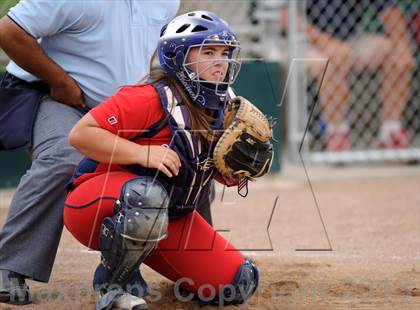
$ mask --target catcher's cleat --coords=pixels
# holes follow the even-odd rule
[[[133,310],[139,310],[148,309],[147,303],[143,298],[132,295],[126,292],[118,289],[111,291],[107,292],[106,294],[100,293],[99,298],[96,305],[96,310],[114,309]]]
[[[19,274],[12,271],[6,270],[0,270],[0,303],[6,303],[16,305],[25,305],[31,303],[31,297],[29,288],[25,282],[25,280],[23,276]]]
[[[124,293],[124,294],[117,298],[113,306],[116,308],[131,310],[138,310],[147,309],[148,307],[146,301],[142,298],[132,295],[128,293]]]

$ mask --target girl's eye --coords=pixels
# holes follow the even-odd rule
[[[213,54],[213,51],[206,51],[205,50],[204,55],[209,56],[213,56],[214,52]]]

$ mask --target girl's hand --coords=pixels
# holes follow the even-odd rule
[[[173,177],[173,175],[178,175],[179,169],[181,165],[181,162],[176,152],[169,148],[165,146],[152,145],[150,146],[141,146],[142,150],[139,155],[138,163],[145,167],[158,169],[159,170],[169,177]]]

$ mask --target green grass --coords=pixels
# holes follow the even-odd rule
[[[6,70],[6,64],[4,64],[0,63],[0,77],[2,77]]]
[[[8,10],[20,1],[18,0],[0,0],[0,18],[7,14]],[[2,76],[5,70],[5,68],[6,64],[0,62],[0,76]],[[0,49],[1,51],[1,47]]]
[[[20,1],[18,0],[0,0],[0,17],[4,16],[12,6],[13,6]]]

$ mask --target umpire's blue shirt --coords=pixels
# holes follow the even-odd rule
[[[28,33],[37,39],[46,54],[72,76],[78,83],[87,98],[87,104],[92,105],[101,102],[116,92],[119,86],[138,83],[149,71],[150,60],[156,47],[161,28],[175,16],[179,6],[179,0],[168,0],[164,1],[149,0],[22,0],[8,12],[8,16]],[[26,81],[33,81],[38,78],[18,67],[14,62],[10,62],[7,67],[8,72]]]

